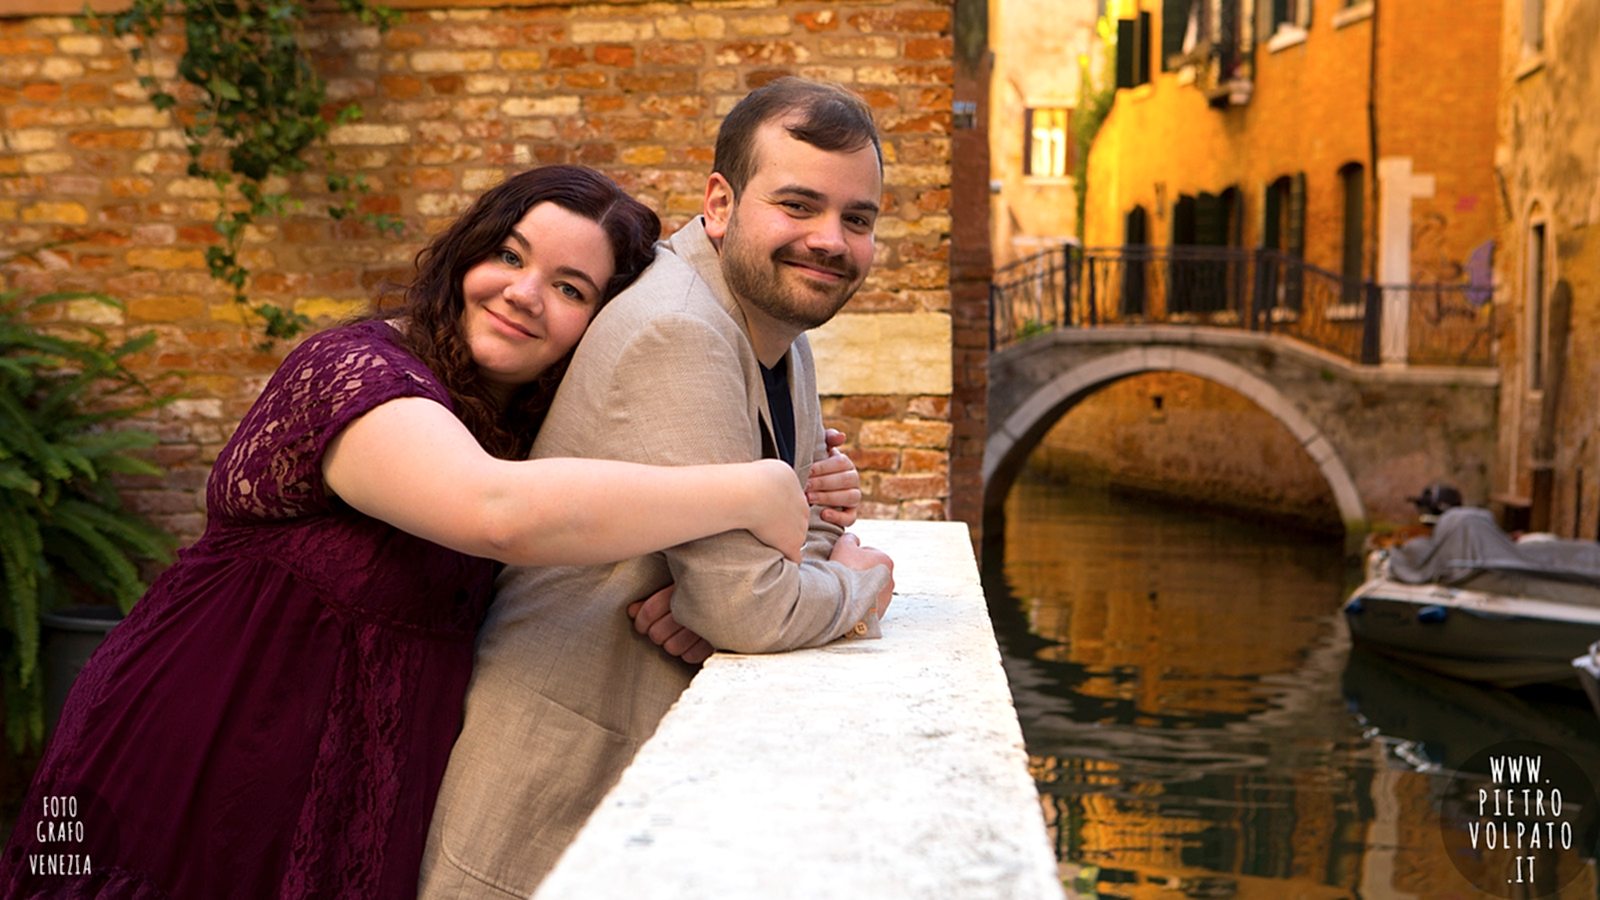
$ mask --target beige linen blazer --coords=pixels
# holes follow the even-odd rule
[[[882,568],[860,573],[826,560],[841,530],[822,522],[814,508],[804,561],[795,565],[745,531],[729,532],[612,565],[507,569],[479,639],[463,730],[452,752],[431,825],[421,880],[422,897],[528,897],[691,679],[694,670],[634,632],[624,607],[673,581],[675,618],[722,650],[768,652],[821,645],[846,634],[870,612],[889,574]],[[658,465],[750,461],[774,455],[765,386],[740,311],[723,279],[717,253],[698,219],[658,246],[656,259],[639,280],[602,310],[582,341],[532,452],[534,457],[598,457]],[[812,356],[802,335],[788,353],[796,428],[796,475],[801,485],[825,448]]]

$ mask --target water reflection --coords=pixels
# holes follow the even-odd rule
[[[1008,500],[1003,558],[986,561],[985,581],[1005,663],[1063,872],[1084,892],[1117,897],[1484,897],[1453,867],[1440,836],[1439,802],[1452,788],[1453,770],[1502,735],[1545,742],[1587,762],[1600,762],[1600,725],[1576,697],[1525,697],[1448,682],[1440,687],[1422,673],[1352,652],[1337,608],[1360,573],[1343,558],[1341,542],[1074,488],[1025,473]],[[1561,896],[1596,897],[1593,864],[1573,854],[1564,864],[1586,868]]]

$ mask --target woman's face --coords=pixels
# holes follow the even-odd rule
[[[516,388],[531,382],[570,351],[585,331],[601,297],[601,291],[613,274],[613,255],[609,240],[599,224],[548,201],[532,207],[491,255],[468,270],[463,279],[462,331],[480,373],[504,402]]]

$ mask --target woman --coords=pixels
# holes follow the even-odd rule
[[[413,895],[429,815],[460,717],[476,632],[489,601],[496,564],[583,564],[621,559],[738,527],[796,558],[805,535],[807,506],[791,469],[777,461],[668,469],[594,460],[523,460],[570,353],[595,311],[647,266],[660,225],[655,215],[601,175],[575,166],[524,172],[490,191],[421,253],[401,318],[359,321],[312,337],[287,357],[214,465],[207,492],[208,529],[156,583],[80,673],[0,866],[0,896],[228,897],[283,896],[403,897]],[[828,492],[856,475],[835,465]]]

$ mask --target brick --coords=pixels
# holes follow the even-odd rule
[[[11,152],[26,153],[54,148],[58,142],[58,135],[55,131],[47,129],[20,129],[10,131],[5,136],[5,148]]]
[[[789,16],[781,14],[737,16],[728,17],[733,33],[739,36],[781,36],[790,34],[793,30],[793,22]]]
[[[901,455],[901,462],[899,471],[903,474],[926,474],[944,477],[947,473],[947,454],[940,451],[905,449]]]
[[[418,51],[410,54],[410,68],[414,71],[420,73],[453,72],[470,72],[487,70],[494,66],[495,55],[488,51]]]
[[[438,75],[431,77],[427,80],[428,85],[435,94],[448,95],[459,93],[463,90],[465,79],[461,75],[452,73],[443,75]],[[436,117],[442,110],[432,113],[432,117]]]
[[[654,166],[659,165],[667,159],[667,152],[665,147],[657,145],[653,146],[631,147],[622,150],[620,154],[621,161],[626,165],[633,166]]]
[[[164,270],[183,269],[204,269],[205,265],[203,252],[195,250],[160,249],[154,248],[136,248],[128,251],[125,258],[132,267]]]
[[[39,68],[39,74],[50,79],[61,81],[83,77],[85,73],[85,67],[83,63],[73,59],[56,57],[44,61]]]
[[[862,32],[886,32],[902,34],[920,32],[948,33],[951,28],[950,13],[946,10],[913,11],[909,10],[874,10],[849,16],[848,21],[851,26]]]
[[[53,102],[61,98],[65,92],[63,86],[57,82],[32,82],[22,86],[19,92],[5,89],[5,93],[0,93],[0,102],[4,102],[8,106],[17,102],[17,96],[32,102],[43,103]]]
[[[100,55],[104,50],[104,41],[97,36],[76,35],[65,35],[57,39],[56,45],[60,52],[73,55],[92,56]]]
[[[634,41],[647,41],[655,38],[655,26],[649,22],[573,22],[569,30],[569,38],[571,42],[578,44],[611,43]]]
[[[545,62],[543,54],[536,50],[502,50],[498,56],[499,64],[501,68],[514,71],[535,70],[544,68]]]
[[[674,41],[687,41],[701,39],[721,39],[726,34],[727,26],[726,20],[722,16],[710,14],[698,14],[691,16],[671,16],[658,18],[655,24],[662,38]]]
[[[698,44],[675,44],[660,43],[645,45],[641,50],[640,62],[646,66],[697,66],[703,64],[705,57],[705,48]]]
[[[329,132],[327,138],[329,144],[334,146],[351,145],[395,145],[408,143],[411,138],[410,130],[406,126],[359,123],[333,127]]]
[[[293,310],[316,321],[336,321],[351,318],[366,312],[368,308],[368,301],[364,298],[353,298],[313,297],[299,299],[294,302]]]
[[[87,224],[89,220],[89,213],[86,207],[79,203],[42,202],[22,207],[21,212],[21,219],[25,222],[50,223],[77,225]]]
[[[942,500],[928,499],[926,500],[914,500],[905,502],[900,505],[898,518],[905,520],[926,521],[943,521],[946,517],[946,503]]]
[[[30,174],[48,174],[60,172],[72,169],[74,162],[73,157],[67,154],[57,153],[37,153],[21,157],[20,164],[21,171]]]
[[[865,447],[916,447],[934,449],[944,449],[948,447],[951,433],[951,425],[945,422],[913,421],[864,423],[858,442]]]
[[[818,32],[835,31],[839,28],[840,20],[836,11],[831,8],[815,12],[798,13],[794,19],[809,32]]]
[[[594,50],[594,59],[597,64],[610,67],[631,68],[636,64],[637,52],[632,46],[624,45],[599,45]]]
[[[565,73],[562,77],[562,87],[568,89],[596,89],[605,87],[609,82],[609,77],[605,72],[591,71],[574,71]]]
[[[206,304],[202,298],[195,296],[169,296],[165,297],[144,297],[127,300],[127,309],[130,320],[134,322],[171,322],[188,320],[205,316],[207,311]]]
[[[716,51],[714,62],[719,65],[747,65],[751,64],[768,65],[796,64],[810,61],[811,51],[803,45],[781,42],[736,42],[722,45]]]
[[[578,96],[567,95],[565,96],[509,99],[500,104],[500,111],[509,116],[575,116],[580,110],[581,105]]]
[[[882,449],[866,448],[853,450],[848,453],[859,469],[883,472],[893,472],[898,470],[900,453],[891,449]]]
[[[905,42],[903,58],[914,61],[948,60],[952,58],[953,50],[953,43],[948,39],[907,39]]]
[[[893,38],[874,36],[866,36],[857,38],[839,39],[832,39],[828,41],[825,48],[828,56],[833,57],[867,58],[876,59],[896,59],[901,57],[900,41]]]
[[[945,475],[919,474],[917,475],[884,475],[878,481],[875,497],[888,500],[914,500],[938,498],[947,495],[947,482]]]
[[[692,71],[669,71],[648,73],[632,72],[618,74],[617,79],[617,86],[626,92],[641,93],[691,92],[696,89],[697,82],[696,73]]]
[[[864,500],[859,509],[860,518],[881,519],[894,519],[899,517],[899,505],[894,503],[887,503],[870,500]]]
[[[563,46],[565,47],[552,47],[548,52],[547,63],[550,68],[569,68],[589,64],[589,52],[583,48],[577,47]]]
[[[839,415],[860,418],[881,419],[896,415],[899,411],[897,401],[892,397],[872,395],[853,395],[840,398],[837,407]]]

